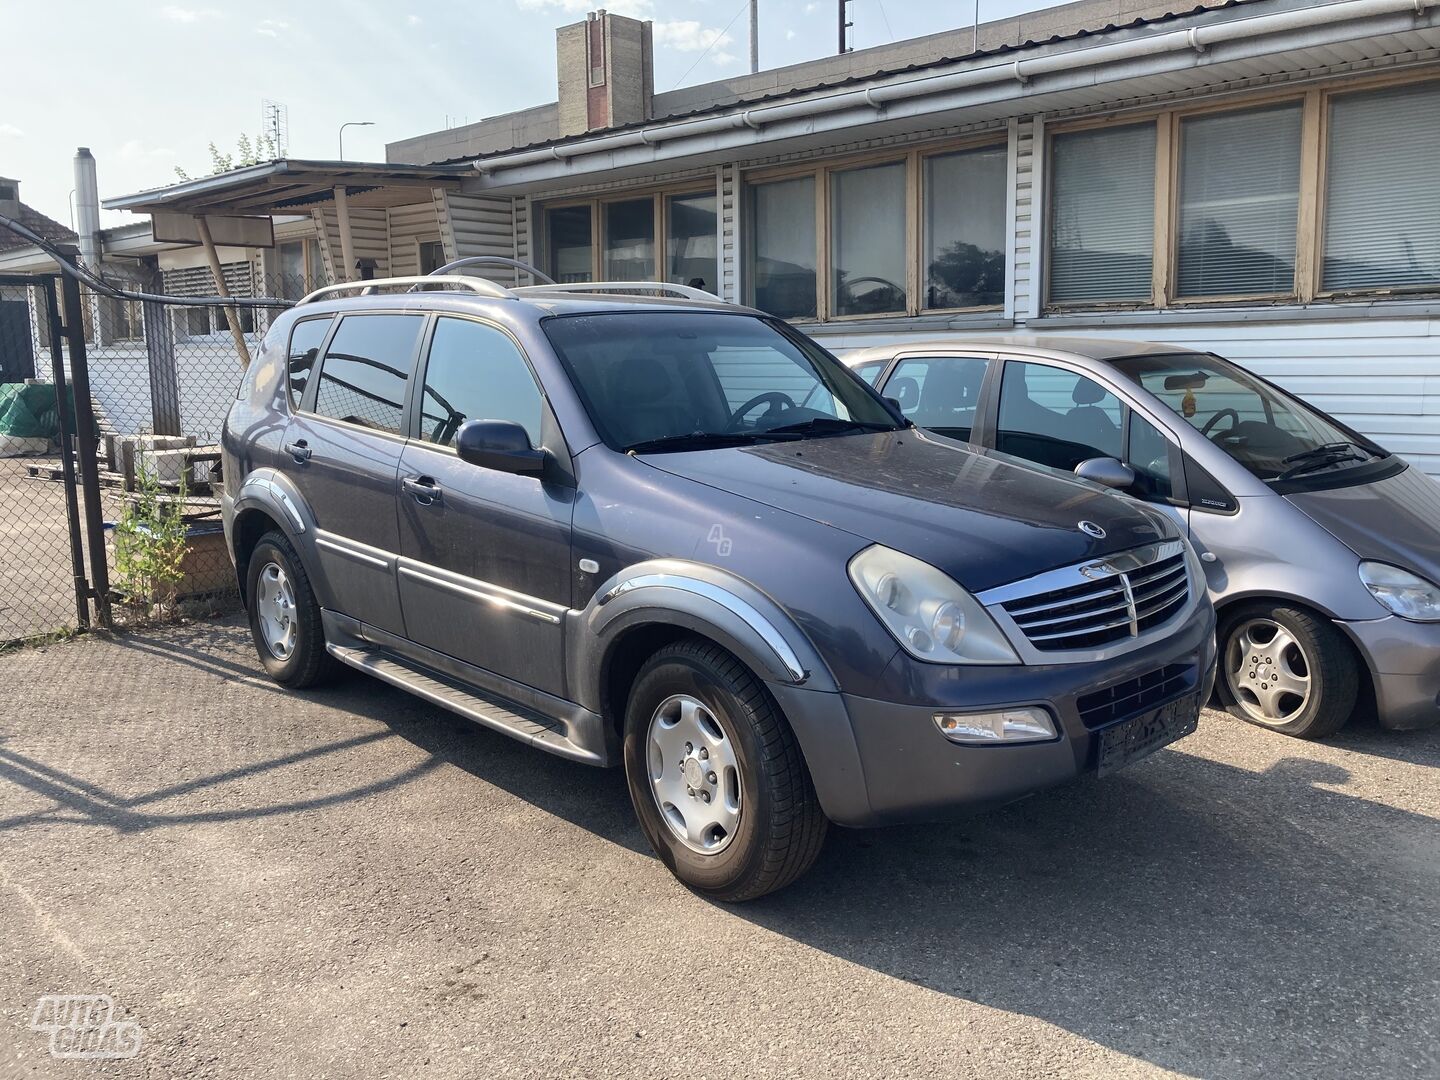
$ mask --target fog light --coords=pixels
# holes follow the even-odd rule
[[[989,744],[1046,741],[1057,737],[1057,731],[1049,714],[1043,709],[1031,707],[972,713],[937,713],[932,717],[938,728],[950,741],[965,744]]]

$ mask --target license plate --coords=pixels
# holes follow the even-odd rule
[[[1101,731],[1098,758],[1098,774],[1102,776],[1126,766],[1196,730],[1200,708],[1199,695],[1191,694],[1161,707],[1156,711],[1138,716]]]

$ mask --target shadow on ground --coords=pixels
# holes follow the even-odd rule
[[[1440,1015],[1440,944],[1434,900],[1440,881],[1440,831],[1434,819],[1346,794],[1347,770],[1303,756],[1304,743],[1292,754],[1258,773],[1175,749],[1104,782],[1087,781],[955,824],[858,831],[835,829],[816,869],[789,890],[726,912],[808,946],[934,991],[1043,1020],[1153,1064],[1200,1076],[1274,1075],[1266,1061],[1305,1062],[1307,1075],[1434,1075],[1434,1019]],[[441,764],[453,766],[617,845],[645,851],[621,775],[551,758],[360,676],[313,695],[327,706],[371,718],[374,732],[188,782],[191,788],[252,778],[306,756],[344,753],[375,739],[402,738],[425,753],[421,762],[402,773],[322,798],[233,812],[232,817],[307,812],[328,803],[376,796]],[[167,827],[196,817],[168,817],[146,809],[176,789],[123,800],[0,745],[0,777],[57,800],[62,817],[123,830]],[[120,644],[162,662],[194,666],[230,678],[255,678],[256,669],[218,655],[214,628],[184,637],[131,635]],[[1440,733],[1403,736],[1358,729],[1333,742],[1336,747],[1430,768],[1440,761]],[[1277,738],[1240,728],[1241,738]]]

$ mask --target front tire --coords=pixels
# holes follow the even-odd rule
[[[689,888],[712,899],[731,902],[753,899],[788,885],[807,871],[817,858],[828,827],[803,758],[789,725],[760,681],[730,653],[702,639],[686,639],[662,649],[642,667],[632,688],[625,717],[624,760],[631,798],[642,829],[662,861]]]
[[[1246,604],[1224,614],[1219,629],[1220,698],[1227,711],[1242,720],[1299,738],[1314,739],[1332,735],[1343,727],[1355,709],[1358,679],[1357,661],[1348,643],[1332,625],[1308,611],[1268,602]]]
[[[251,554],[247,567],[246,609],[259,658],[268,675],[277,682],[294,690],[321,684],[333,675],[338,665],[326,650],[319,604],[298,553],[283,534],[273,530],[262,537]]]

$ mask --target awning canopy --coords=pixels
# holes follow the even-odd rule
[[[105,209],[144,212],[163,210],[194,214],[268,215],[301,213],[333,201],[335,188],[343,188],[351,208],[403,205],[419,201],[430,188],[458,189],[462,180],[475,174],[469,165],[416,166],[399,164],[281,159],[102,201]]]

